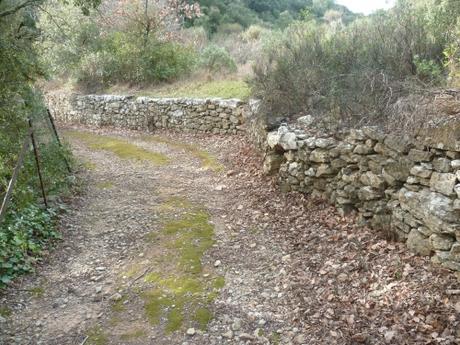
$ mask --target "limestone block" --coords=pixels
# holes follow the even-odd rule
[[[363,127],[362,132],[368,137],[376,141],[384,141],[384,140],[386,136],[378,127],[373,127],[367,126],[369,127]]]
[[[455,171],[459,170],[460,168],[460,160],[458,159],[456,160],[452,160],[451,163],[451,168]]]
[[[358,194],[359,199],[363,201],[367,201],[379,199],[383,197],[383,192],[372,188],[370,186],[366,186],[359,189]]]
[[[331,138],[318,138],[317,140],[316,138],[315,145],[316,147],[324,149],[334,147],[336,144],[336,140],[335,140]]]
[[[454,191],[454,186],[455,188],[457,178],[455,174],[449,173],[442,173],[434,172],[431,177],[430,184],[431,190],[436,191],[448,196],[449,196],[453,195]]]
[[[413,251],[415,253],[424,256],[428,256],[430,255],[432,251],[432,247],[429,239],[424,236],[416,229],[412,229],[410,232],[406,243],[409,249]]]
[[[330,165],[326,164],[322,164],[318,166],[317,170],[316,177],[321,177],[325,175],[330,175],[334,172]]]
[[[409,152],[408,157],[411,161],[416,162],[427,162],[431,161],[434,155],[432,152],[419,150],[417,149],[411,149]]]
[[[374,152],[372,147],[370,147],[364,144],[358,144],[353,151],[353,153],[360,155],[366,155],[370,154]]]
[[[325,163],[330,161],[329,153],[327,150],[321,149],[316,149],[310,153],[310,161],[318,163]]]
[[[440,234],[434,234],[429,237],[432,248],[436,250],[449,251],[452,247],[455,241],[454,237],[448,235]]]
[[[432,165],[433,163],[433,167],[437,172],[446,173],[447,173],[451,171],[451,162],[449,159],[440,157],[442,158],[437,158],[433,160]]]
[[[432,174],[432,165],[430,164],[422,163],[421,165],[417,165],[413,167],[410,171],[410,174],[418,177],[425,178],[430,178]]]
[[[408,136],[389,134],[384,141],[384,144],[389,148],[399,153],[407,153],[411,147],[412,145]]]
[[[453,207],[453,201],[449,198],[441,194],[424,189],[419,192],[408,191],[405,187],[398,192],[398,198],[402,208],[410,213],[415,217],[423,222],[424,226],[428,228],[434,233],[443,233],[454,234],[459,227],[459,218],[457,213]]]
[[[364,174],[362,174],[360,178],[360,182],[366,186],[369,186],[376,189],[384,189],[386,186],[384,179],[373,173],[369,171]]]
[[[279,169],[284,160],[283,156],[273,152],[265,156],[263,166],[263,170],[264,174],[269,175],[271,175],[279,171]]]

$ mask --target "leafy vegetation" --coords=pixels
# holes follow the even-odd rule
[[[175,83],[162,85],[163,86],[152,88],[145,88],[138,91],[133,91],[128,89],[116,87],[109,89],[108,92],[117,94],[119,93],[128,92],[137,94],[141,96],[156,97],[180,97],[203,98],[220,98],[229,99],[234,98],[246,100],[250,97],[251,93],[249,86],[245,81],[237,80],[215,80],[207,81],[195,80],[183,81]]]
[[[398,124],[395,104],[409,96],[424,95],[432,87],[446,85],[449,68],[451,78],[455,78],[458,59],[453,57],[458,54],[452,46],[457,46],[455,30],[460,11],[460,4],[449,0],[437,1],[432,0],[420,1],[400,0],[392,10],[378,12],[371,16],[358,19],[349,25],[321,23],[313,19],[300,21],[287,28],[282,36],[272,41],[265,51],[263,62],[256,66],[253,87],[257,96],[263,99],[266,113],[288,116],[301,113],[311,113],[329,117],[330,123],[347,126],[366,123],[386,124],[390,121]]]
[[[53,1],[48,1],[45,13],[41,15],[40,27],[44,34],[43,41],[38,47],[44,62],[55,77],[68,77],[85,91],[97,91],[118,83],[128,83],[134,85],[146,85],[175,80],[190,73],[197,63],[198,55],[188,44],[183,44],[174,39],[167,30],[166,18],[173,13],[159,14],[159,5],[154,2],[148,7],[148,11],[143,13],[143,2],[125,3],[117,0],[113,4],[105,3],[105,11],[88,17],[80,13],[74,7]],[[113,20],[114,16],[118,16],[119,20]]]
[[[46,69],[38,59],[35,46],[40,37],[40,32],[36,26],[36,15],[44,1],[32,0],[27,2],[0,1],[0,144],[0,199],[3,199],[23,142],[28,132],[28,118],[32,120],[40,154],[46,192],[52,198],[67,190],[71,181],[63,159],[71,160],[68,148],[61,148],[53,137],[40,93],[35,87],[35,81],[46,74]],[[34,158],[29,149],[22,167],[6,217],[0,224],[0,289],[17,275],[31,270],[40,255],[53,240],[60,236],[55,229],[55,216],[59,210],[55,205],[46,210],[39,206],[41,197]],[[85,12],[97,5],[97,1],[77,0],[73,3]]]
[[[283,28],[287,26],[295,20],[302,18],[306,16],[322,19],[326,13],[333,11],[342,13],[347,22],[352,21],[355,15],[343,6],[335,4],[333,0],[272,0],[268,1],[264,0],[238,0],[234,1],[222,0],[201,0],[197,2],[201,5],[202,15],[188,20],[188,25],[200,26],[204,27],[209,34],[228,31],[230,27],[243,29],[255,24],[261,24],[275,28]]]

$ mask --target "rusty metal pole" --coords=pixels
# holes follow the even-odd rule
[[[28,123],[29,121],[29,124],[31,139],[34,152],[35,159],[41,188],[42,194],[46,208],[48,208],[48,204],[44,187],[41,171],[39,159],[37,143],[36,143],[34,134],[33,130],[32,121],[29,117]]]
[[[54,119],[49,109],[50,108],[47,108],[47,112],[49,120],[50,120],[51,126],[58,144],[61,148],[63,147],[58,133],[54,122]],[[69,163],[65,157],[63,157],[67,169],[69,173],[72,173],[72,171]]]

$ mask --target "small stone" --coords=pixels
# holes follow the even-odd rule
[[[300,334],[301,335],[297,335],[294,339],[294,342],[297,344],[302,344],[306,343],[306,337],[304,335]]]
[[[214,267],[219,267],[221,265],[221,261],[220,260],[217,260],[216,262],[215,260]]]
[[[239,319],[235,319],[231,326],[233,331],[239,331],[241,328],[241,320]]]
[[[243,333],[239,335],[239,338],[243,340],[255,340],[255,338],[251,335],[247,333]]]
[[[196,332],[195,328],[189,328],[188,330],[187,328],[186,334],[190,336],[194,336],[196,333]]]
[[[114,295],[110,297],[110,300],[115,301],[119,301],[124,297],[119,293],[118,293],[114,294]]]
[[[291,259],[291,255],[288,254],[288,255],[283,256],[282,258],[282,262],[289,262]]]
[[[417,165],[413,167],[410,171],[411,174],[418,177],[423,178],[430,178],[432,174],[432,166],[429,164],[420,164],[422,165]]]
[[[228,331],[222,334],[222,337],[229,339],[232,339],[233,337],[233,332],[232,330],[228,330]]]
[[[267,323],[266,320],[262,319],[258,321],[258,325],[261,326],[263,326]]]
[[[315,149],[310,155],[310,159],[312,162],[321,163],[325,163],[330,161],[329,154],[329,152],[325,150],[319,149]]]
[[[459,313],[460,315],[460,302],[457,302],[454,307],[458,315]]]
[[[411,161],[418,162],[430,162],[433,157],[433,153],[429,152],[430,151],[425,151],[414,149],[413,149],[409,151],[408,157]]]
[[[101,293],[102,291],[102,286],[97,286],[95,289],[96,293]]]
[[[387,331],[384,336],[385,340],[387,343],[391,343],[394,338],[396,334],[396,332],[392,331]]]
[[[365,186],[369,186],[374,188],[376,189],[380,189],[385,188],[386,184],[384,180],[382,178],[375,174],[369,171],[364,174],[360,176],[360,182],[364,184]]]
[[[367,201],[375,200],[378,199],[382,198],[383,194],[381,191],[375,190],[372,188],[368,186],[361,188],[358,192],[358,196],[360,200]]]
[[[226,187],[225,185],[224,185],[219,185],[215,187],[215,190],[218,191],[222,191],[227,188]]]
[[[338,275],[337,280],[340,282],[346,282],[348,279],[348,275],[344,273],[342,273]]]
[[[303,116],[297,119],[297,122],[302,125],[306,126],[310,126],[314,121],[314,120],[313,116],[309,115],[305,115],[307,116]]]
[[[358,333],[352,336],[352,340],[358,343],[366,343],[367,339],[368,339],[368,335],[364,333]]]

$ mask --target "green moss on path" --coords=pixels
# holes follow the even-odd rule
[[[87,340],[85,344],[88,345],[104,345],[108,344],[108,339],[107,337],[100,326],[95,326],[88,331],[87,336],[88,336]]]
[[[99,135],[89,132],[73,131],[69,131],[65,134],[72,138],[82,141],[91,149],[108,151],[113,153],[122,159],[126,159],[146,161],[156,165],[164,165],[169,162],[169,158],[161,153],[152,152],[120,139],[112,137]]]
[[[162,257],[169,257],[167,263],[155,272],[151,272],[144,277],[144,282],[151,285],[142,295],[146,315],[151,324],[156,325],[164,324],[165,333],[172,333],[183,328],[184,324],[205,329],[212,317],[210,306],[225,283],[223,278],[203,273],[203,254],[214,245],[214,227],[210,222],[210,216],[204,209],[185,200],[175,198],[167,201],[161,206],[175,214],[174,218],[165,220],[162,231],[146,237],[146,241],[154,241],[164,248],[161,257],[154,258],[163,262]],[[173,208],[174,203],[179,207]]]

